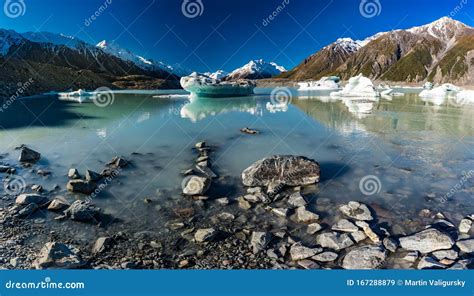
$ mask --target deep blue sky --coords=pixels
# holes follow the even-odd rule
[[[360,0],[285,0],[289,2],[277,17],[265,27],[262,23],[284,0],[201,0],[204,8],[202,15],[195,18],[186,18],[181,11],[182,0],[107,0],[113,3],[89,26],[84,25],[86,19],[95,12],[106,0],[24,0],[26,7],[25,15],[17,18],[9,18],[0,13],[0,27],[12,29],[20,32],[41,30],[72,35],[91,43],[96,43],[104,39],[112,41],[139,54],[172,64],[179,63],[193,70],[208,71],[222,68],[228,71],[240,66],[252,59],[261,58],[291,68],[323,46],[340,37],[364,38],[378,32],[424,24],[449,14],[461,3],[464,7],[453,17],[474,27],[474,2],[463,0],[380,0],[382,9],[380,15],[372,18],[364,18],[359,11]]]

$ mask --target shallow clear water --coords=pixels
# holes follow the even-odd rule
[[[197,141],[205,141],[216,148],[210,160],[219,177],[209,193],[211,199],[225,196],[236,198],[241,194],[240,173],[255,161],[274,154],[288,154],[303,155],[314,159],[321,164],[322,182],[304,190],[311,199],[314,207],[329,224],[336,218],[336,205],[349,200],[365,201],[379,211],[380,218],[408,226],[418,218],[419,211],[425,208],[443,212],[450,220],[457,221],[464,215],[474,213],[473,194],[474,174],[462,182],[462,176],[474,168],[474,108],[469,106],[457,107],[446,103],[437,107],[423,101],[415,94],[375,102],[371,112],[360,113],[363,109],[353,102],[332,101],[325,97],[293,98],[290,106],[281,110],[268,108],[269,95],[261,95],[247,98],[186,100],[157,98],[143,94],[116,94],[113,104],[102,108],[90,103],[65,102],[49,97],[19,100],[0,115],[0,152],[4,158],[0,161],[16,166],[19,174],[30,184],[40,184],[47,189],[52,189],[56,183],[61,187],[53,193],[62,195],[71,201],[85,196],[66,192],[67,172],[70,167],[77,167],[82,174],[87,169],[100,172],[113,156],[121,155],[132,161],[132,167],[125,169],[94,199],[95,203],[121,222],[119,228],[133,227],[138,230],[158,230],[172,217],[160,209],[181,199],[181,172],[191,167],[197,157],[192,148]],[[32,168],[20,168],[17,162],[18,152],[13,149],[22,143],[42,153],[42,160]],[[368,175],[373,175],[380,179],[381,190],[373,195],[364,195],[359,188],[360,179]],[[53,173],[48,177],[39,177],[32,169],[45,168]],[[239,129],[249,127],[261,131],[258,135],[241,134]],[[446,194],[459,182],[462,186],[445,200]],[[157,200],[150,205],[143,202],[144,197]]]

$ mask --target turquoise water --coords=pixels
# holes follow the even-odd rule
[[[424,222],[417,214],[426,207],[434,212],[440,211],[453,221],[459,221],[464,215],[474,213],[474,206],[472,202],[474,178],[461,178],[474,168],[474,108],[469,106],[452,106],[448,102],[438,107],[420,100],[416,94],[409,94],[389,100],[383,99],[374,103],[370,112],[357,112],[357,102],[348,103],[330,100],[325,97],[293,98],[288,108],[269,108],[269,96],[263,94],[249,98],[216,99],[156,98],[146,94],[116,94],[112,104],[101,108],[91,103],[64,102],[51,97],[34,98],[17,101],[0,115],[0,152],[3,162],[15,165],[27,184],[40,184],[50,190],[59,185],[52,195],[62,195],[71,201],[85,196],[66,192],[67,172],[70,167],[100,171],[113,156],[121,155],[132,161],[132,166],[124,170],[94,199],[95,203],[121,222],[111,227],[150,230],[160,229],[171,217],[164,208],[171,207],[183,198],[180,194],[182,177],[181,172],[191,167],[197,154],[191,149],[197,141],[205,141],[216,148],[211,157],[212,168],[220,175],[208,195],[212,198],[227,196],[235,199],[243,192],[240,180],[241,171],[257,160],[275,154],[305,155],[321,163],[322,179],[320,184],[304,189],[314,208],[329,224],[335,219],[337,204],[351,200],[363,201],[380,210],[381,218],[401,227],[418,226]],[[20,144],[25,144],[42,153],[42,160],[33,168],[22,168],[17,164],[18,151],[13,149]],[[380,181],[379,191],[371,195],[364,195],[359,188],[360,180],[367,175],[376,176]],[[249,127],[261,131],[258,135],[242,134],[239,129]],[[50,177],[40,177],[33,170],[42,168],[53,172]],[[462,186],[446,199],[446,195],[460,181]],[[143,202],[145,197],[155,201],[150,205]],[[44,213],[48,218],[53,214]]]

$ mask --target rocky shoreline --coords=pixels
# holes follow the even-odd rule
[[[319,182],[322,173],[317,162],[302,156],[280,155],[259,160],[243,171],[241,177],[242,187],[246,193],[236,198],[209,195],[210,188],[220,182],[219,174],[212,169],[214,147],[200,141],[195,146],[196,160],[189,170],[183,171],[182,195],[173,208],[162,210],[170,216],[160,232],[146,231],[135,232],[117,231],[109,226],[114,219],[94,205],[94,196],[108,184],[113,187],[114,177],[119,173],[126,174],[133,161],[118,156],[105,164],[102,172],[86,171],[84,176],[73,167],[67,173],[69,180],[65,187],[68,191],[79,193],[84,197],[69,204],[54,191],[44,190],[40,184],[34,184],[20,194],[8,194],[15,190],[5,187],[0,212],[0,267],[7,269],[82,268],[91,269],[334,269],[378,269],[387,268],[416,269],[462,269],[473,268],[474,260],[473,215],[464,218],[456,226],[441,213],[433,213],[426,209],[423,213],[431,222],[405,235],[394,234],[393,227],[378,218],[386,213],[358,201],[337,204],[325,199],[309,200],[306,190]],[[74,233],[55,226],[75,223],[94,228],[99,234],[94,241],[85,241]],[[19,162],[22,167],[33,169],[41,154],[23,145],[17,148],[20,152]],[[15,177],[17,167],[3,163],[0,168],[4,181]],[[43,210],[54,213],[53,221],[48,221],[35,215]],[[327,224],[324,219],[333,214],[335,223]],[[37,169],[37,174],[46,175],[56,173]],[[143,203],[152,204],[155,200],[144,198]]]

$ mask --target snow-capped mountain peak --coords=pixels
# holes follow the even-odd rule
[[[337,51],[338,50],[342,50],[346,51],[350,53],[355,52],[360,49],[361,45],[359,41],[355,41],[351,38],[345,37],[347,38],[339,38],[332,44],[333,48],[333,50]]]
[[[246,79],[252,79],[269,78],[280,74],[286,71],[286,69],[279,65],[274,62],[267,62],[262,59],[258,59],[256,60],[252,60],[243,66],[232,71],[228,76],[232,79],[237,79],[241,78]]]
[[[122,48],[112,42],[113,43],[103,40],[96,45],[97,48],[99,48],[105,52],[126,61],[130,62],[134,64],[142,69],[152,71],[164,71],[172,73],[175,73],[175,69],[171,66],[159,61],[155,61],[141,56],[134,53],[127,49]]]
[[[406,31],[416,34],[427,34],[446,42],[453,38],[459,36],[465,29],[471,28],[463,23],[448,17],[443,17],[439,19],[428,24],[411,28]]]

